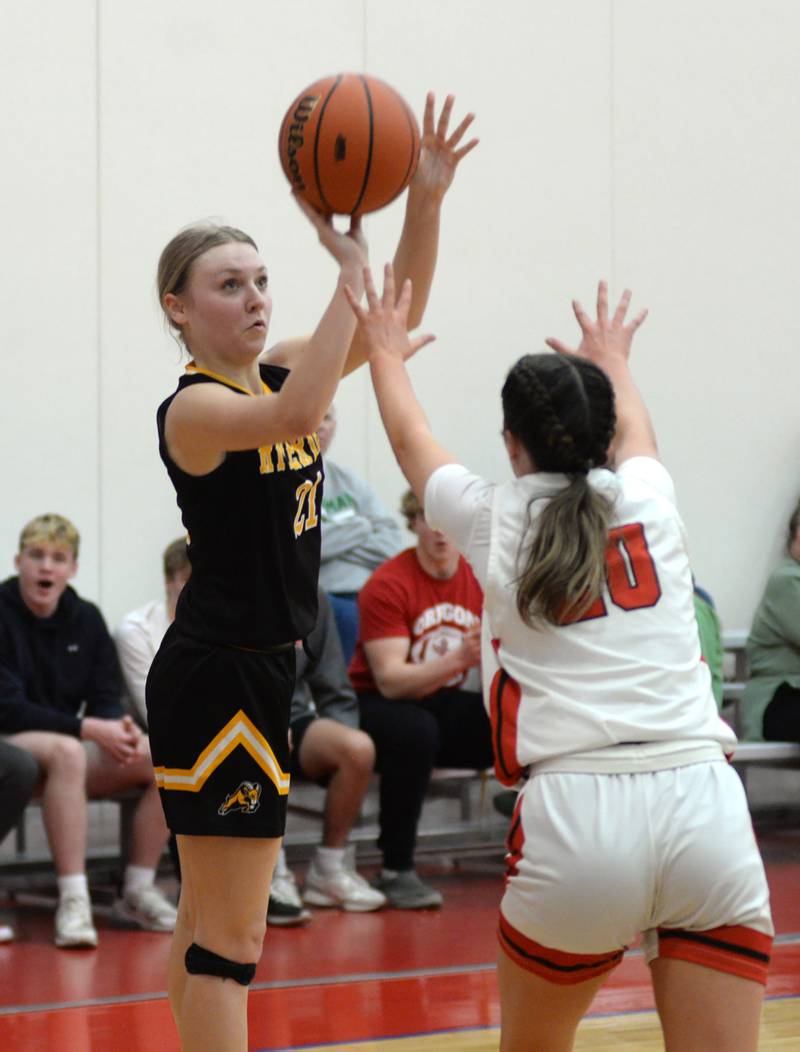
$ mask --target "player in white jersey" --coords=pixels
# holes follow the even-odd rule
[[[370,346],[369,361],[384,424],[401,468],[424,506],[426,517],[462,548],[485,590],[483,680],[491,714],[497,774],[508,785],[524,779],[509,834],[508,875],[500,913],[498,965],[502,1007],[501,1052],[569,1052],[580,1017],[631,941],[643,932],[667,1051],[754,1052],[773,933],[766,881],[741,785],[727,758],[736,745],[733,733],[717,716],[708,673],[700,658],[685,537],[669,475],[659,462],[651,421],[627,366],[631,343],[646,311],[626,325],[629,291],[609,319],[605,282],[599,285],[596,322],[574,303],[583,339],[575,350],[549,339],[555,354],[525,355],[511,370],[502,391],[504,441],[515,478],[494,486],[463,468],[434,440],[406,374],[408,284],[396,301],[392,270],[387,266],[381,300],[366,272],[368,310],[349,297]]]

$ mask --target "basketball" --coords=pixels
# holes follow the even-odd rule
[[[420,134],[415,117],[403,98],[390,86],[377,78],[363,74],[343,73],[322,78],[303,90],[290,105],[282,122],[279,137],[279,154],[284,173],[295,190],[317,210],[327,214],[358,215],[375,211],[387,205],[401,193],[413,176],[419,158]]]

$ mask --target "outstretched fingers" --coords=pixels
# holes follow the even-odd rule
[[[607,282],[601,279],[598,284],[597,303],[597,319],[599,323],[603,324],[607,321],[608,313],[608,295]]]
[[[617,325],[622,325],[624,321],[632,295],[631,290],[626,288],[623,292],[613,317],[612,324]]]
[[[475,119],[475,114],[470,111],[462,120],[452,133],[447,141],[447,145],[452,148],[456,147],[463,137],[465,133]],[[471,142],[477,142],[476,139]]]
[[[382,294],[378,293],[370,267],[366,264],[363,269],[364,290],[368,307],[361,306],[360,299],[349,286],[345,285],[346,297],[360,321],[371,316],[375,318],[380,316],[389,320],[395,311],[405,322],[410,306],[413,292],[411,279],[406,278],[397,297],[393,267],[391,263],[386,263],[384,269],[384,280]]]
[[[435,96],[433,92],[429,91],[426,96],[423,120],[423,136],[433,135],[434,131],[434,120]]]
[[[465,144],[465,145],[454,151],[454,157],[456,162],[460,162],[467,154],[479,144],[479,138],[474,137]],[[471,119],[474,115],[470,115]]]
[[[363,269],[365,291],[368,308],[370,312],[374,311],[379,304],[379,300],[372,275],[371,267],[365,266]]]
[[[439,138],[444,139],[446,138],[448,126],[455,100],[453,95],[447,95],[437,123],[436,133]]]
[[[545,344],[558,353],[562,354],[573,355],[576,353],[575,349],[569,347],[561,341],[555,338],[545,338]]]
[[[647,308],[642,309],[628,326],[632,333],[638,329],[647,317],[649,313],[649,309]]]
[[[572,300],[572,307],[577,321],[583,333],[588,333],[592,326],[591,320],[583,307],[578,300]]]
[[[423,347],[435,341],[436,337],[432,334],[423,334],[413,337],[409,337],[407,349],[404,355],[404,360],[407,361]]]
[[[403,283],[400,295],[396,303],[396,309],[401,315],[404,321],[406,321],[412,298],[412,283],[410,278],[406,278]]]
[[[382,303],[384,310],[391,311],[396,302],[394,272],[391,263],[386,263],[384,267],[384,282],[382,298]]]

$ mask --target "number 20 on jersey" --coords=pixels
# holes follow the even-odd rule
[[[610,529],[606,555],[606,570],[609,596],[614,605],[626,611],[655,606],[661,597],[661,589],[654,563],[648,548],[644,528],[641,523],[632,523]],[[578,618],[567,616],[562,623],[569,624],[607,616],[608,610],[605,599],[601,596]]]

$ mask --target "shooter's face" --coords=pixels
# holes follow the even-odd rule
[[[214,360],[227,360],[236,366],[247,363],[260,354],[265,345],[271,314],[272,304],[266,268],[257,251],[249,243],[231,242],[211,248],[193,263],[186,289],[179,295],[165,296],[165,306],[174,322],[181,327],[182,335],[191,353],[201,358],[210,357]]]

